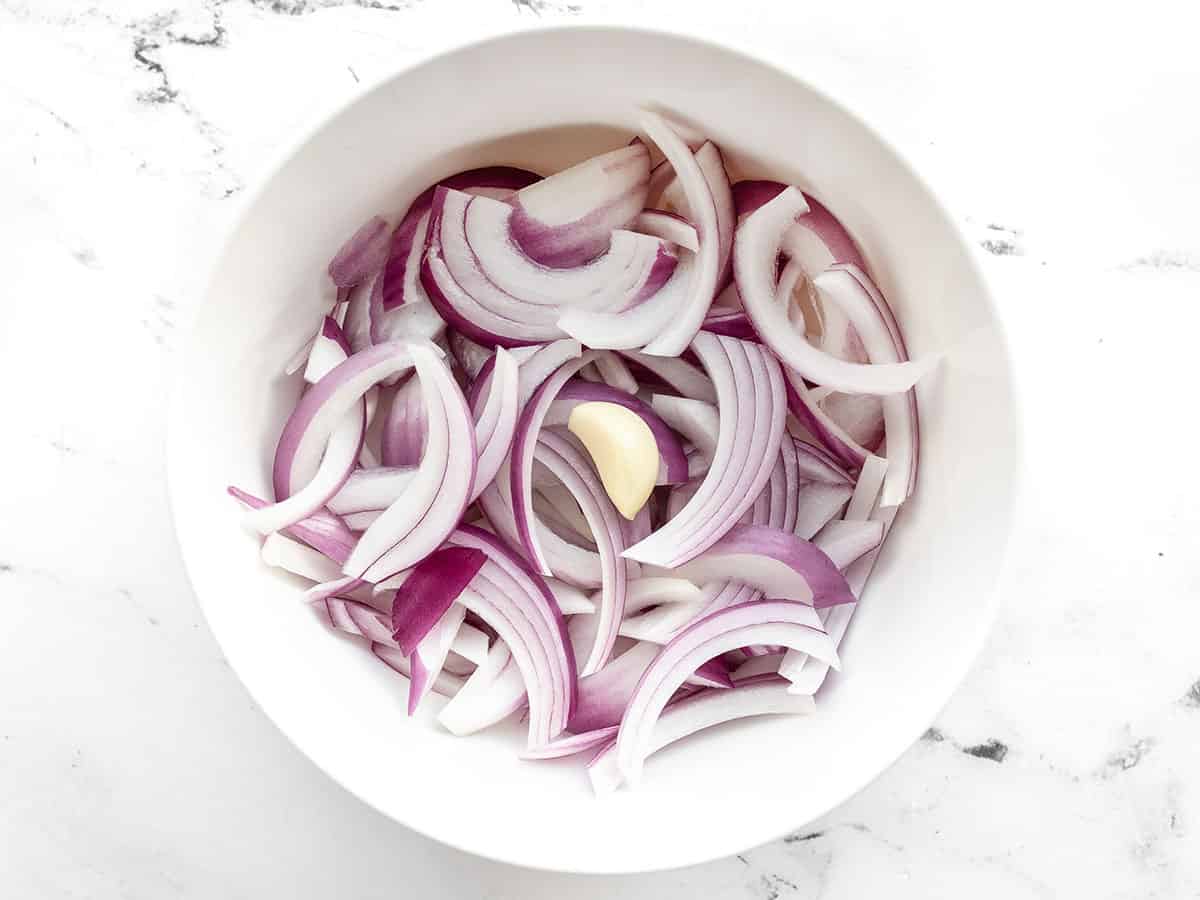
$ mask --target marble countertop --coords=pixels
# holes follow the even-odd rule
[[[13,898],[324,897],[536,898],[864,898],[1177,898],[1200,897],[1200,539],[1200,485],[1186,465],[1200,435],[1191,400],[1200,316],[1200,125],[1193,112],[1200,74],[1194,5],[1151,0],[1081,19],[1067,4],[840,3],[790,13],[795,3],[607,0],[0,0],[0,243],[4,267],[0,362],[6,423],[0,451],[0,634],[0,895]],[[200,618],[171,537],[160,456],[166,375],[198,296],[205,263],[237,195],[302,122],[373,74],[468,36],[571,19],[670,24],[750,48],[795,68],[866,115],[918,165],[977,239],[1006,317],[1020,375],[1028,439],[1027,488],[1004,588],[1007,603],[985,652],[936,725],[883,777],[841,808],[776,843],[694,869],[638,877],[584,878],[521,871],[462,855],[402,829],[345,794],[291,747],[246,697]]]

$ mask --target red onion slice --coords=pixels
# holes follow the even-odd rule
[[[318,583],[329,581],[338,577],[337,564],[318,551],[302,543],[277,533],[267,535],[260,549],[260,554],[264,563]]]
[[[416,565],[402,586],[396,591],[391,608],[391,624],[394,638],[405,654],[410,654],[442,618],[457,598],[478,573],[487,557],[480,549],[459,547],[445,547],[431,554]]]
[[[328,502],[328,508],[334,513],[344,516],[366,511],[382,511],[402,496],[412,483],[418,472],[417,468],[410,466],[398,467],[382,467],[358,469],[352,472],[340,489]]]
[[[611,654],[624,613],[626,589],[626,568],[619,555],[624,548],[623,534],[618,514],[585,456],[565,437],[547,431],[539,435],[536,456],[564,485],[576,499],[594,538],[601,564],[602,583],[600,601],[597,607],[595,641],[578,669],[581,675],[589,675],[603,666]]]
[[[668,240],[693,253],[699,251],[699,239],[695,227],[682,216],[660,210],[646,209],[635,218],[631,227],[638,232],[657,236]]]
[[[623,355],[651,373],[682,396],[715,404],[717,400],[717,393],[712,381],[703,371],[683,359],[667,357],[659,357],[632,351],[624,351]]]
[[[835,304],[845,312],[861,337],[868,356],[873,363],[897,363],[907,359],[907,353],[894,318],[885,300],[874,285],[860,269],[849,267],[839,267],[823,273],[814,280],[814,286],[825,303]],[[889,395],[883,399],[883,413],[887,440],[888,474],[885,480],[881,505],[896,506],[910,495],[915,484],[917,465],[917,414],[915,392],[911,390],[901,395]]]
[[[524,706],[526,702],[525,690],[520,671],[511,658],[511,653],[503,642],[497,641],[489,652],[487,662],[476,669],[438,715],[438,722],[453,734],[461,736],[479,731],[501,721]]]
[[[417,465],[421,461],[427,436],[428,426],[422,385],[419,379],[410,379],[396,391],[380,436],[382,463],[388,467],[408,467]],[[378,506],[369,508],[384,508]]]
[[[644,758],[671,744],[705,729],[739,719],[757,716],[783,714],[810,714],[816,709],[811,697],[789,694],[786,689],[788,682],[772,672],[746,677],[727,690],[699,692],[668,705],[659,716],[644,752]],[[601,794],[616,790],[623,780],[617,768],[616,742],[611,742],[588,763],[588,775],[596,793]],[[607,729],[573,736],[576,743],[582,744],[607,733]]]
[[[273,483],[277,499],[283,500],[310,481],[316,473],[332,432],[372,386],[387,377],[412,367],[413,359],[408,345],[391,343],[376,346],[353,355],[329,372],[303,395],[283,428],[276,451],[273,472]]]
[[[885,364],[858,364],[840,360],[812,346],[792,325],[785,309],[775,301],[776,260],[782,249],[784,233],[809,209],[800,190],[789,187],[748,217],[738,229],[735,237],[734,264],[737,285],[747,313],[760,336],[782,360],[810,380],[846,393],[891,394],[906,391],[938,362],[936,357],[916,362]]]
[[[510,449],[517,422],[520,379],[519,369],[514,356],[502,348],[498,348],[491,371],[486,378],[487,396],[476,422],[476,441],[478,456],[474,481],[470,493],[470,502],[476,500],[499,473]]]
[[[758,345],[720,336],[701,333],[692,346],[717,388],[720,432],[713,460],[698,491],[672,520],[626,552],[626,557],[673,568],[709,548],[733,527],[754,502],[766,484],[777,459],[784,429],[786,402],[779,364]]]
[[[836,651],[828,635],[808,624],[813,610],[801,603],[785,600],[765,600],[728,607],[693,624],[665,646],[643,675],[622,717],[616,748],[618,769],[627,783],[636,784],[652,743],[655,724],[671,697],[700,663],[731,650],[752,644],[780,645],[804,651],[839,668]]]
[[[595,749],[611,742],[617,734],[618,726],[614,724],[602,728],[561,737],[537,749],[523,753],[521,758],[533,760],[562,758]]]
[[[410,345],[426,400],[429,434],[427,447],[417,474],[409,487],[363,534],[344,568],[346,574],[376,582],[413,565],[434,550],[451,532],[467,506],[475,472],[476,454],[474,424],[464,398],[446,363],[429,348]]]
[[[372,653],[395,672],[410,679],[410,697],[414,681],[412,664],[408,658],[396,648],[383,644],[372,642],[369,647]],[[440,671],[428,682],[434,692],[447,697],[452,697],[460,691],[465,683],[463,679],[446,671]]]
[[[464,620],[466,609],[457,605],[446,609],[427,634],[414,648],[410,655],[411,673],[407,710],[410,716],[414,713],[436,679],[441,674],[455,637]]]
[[[334,284],[340,288],[350,287],[363,281],[381,268],[387,255],[390,238],[390,227],[387,221],[379,216],[374,216],[358,229],[340,249],[328,265],[328,273]]]
[[[350,345],[338,323],[327,315],[322,322],[322,327],[314,339],[308,354],[303,377],[306,383],[313,384],[317,382],[351,354]]]
[[[662,117],[650,111],[644,111],[640,120],[644,131],[663,153],[671,164],[687,197],[688,204],[700,243],[700,250],[696,254],[686,299],[677,310],[674,318],[660,334],[645,347],[645,352],[652,355],[677,356],[684,351],[695,336],[717,291],[721,260],[720,234],[713,190],[688,146]]]
[[[644,207],[649,176],[649,152],[645,145],[638,142],[587,160],[519,191],[511,200],[515,208],[511,237],[529,257],[545,266],[564,268],[582,265],[605,251],[613,231],[627,226]]]
[[[283,529],[281,533],[305,543],[317,550],[336,562],[343,563],[350,553],[357,539],[343,520],[327,510],[318,510],[307,517]],[[231,486],[227,488],[229,494],[251,509],[258,509],[268,506],[267,502],[238,488]]]
[[[853,603],[855,598],[837,565],[821,548],[792,534],[765,525],[738,525],[705,552],[673,570],[675,574],[701,584],[713,581],[735,579],[763,591],[768,596],[807,602],[818,608],[843,603]]]

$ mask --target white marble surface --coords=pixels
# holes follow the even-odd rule
[[[1200,311],[1200,133],[1195,4],[1147,0],[1108,14],[1061,4],[834,3],[796,13],[786,1],[636,3],[629,0],[255,0],[0,0],[0,257],[3,261],[0,373],[6,426],[0,456],[0,896],[16,898],[324,897],[537,898],[914,898],[1200,898],[1200,574],[1200,489],[1188,463],[1200,434],[1192,402]],[[978,237],[1006,315],[1022,380],[1028,436],[1028,488],[1005,588],[1007,604],[985,654],[928,736],[858,798],[782,841],[694,869],[626,879],[576,878],[514,870],[449,851],[384,820],[333,785],[282,738],[245,696],[199,617],[170,535],[160,455],[166,372],[197,300],[204,264],[234,199],[297,126],[363,78],[465,36],[566,19],[669,23],[761,50],[850,102],[902,147]]]

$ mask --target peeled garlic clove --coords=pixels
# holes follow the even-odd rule
[[[623,406],[613,403],[596,401],[580,403],[572,410],[568,419],[568,430],[582,442],[593,460],[607,494],[618,510],[626,519],[633,520],[646,502],[654,487],[660,467],[660,457],[654,437],[649,427],[637,414]]]

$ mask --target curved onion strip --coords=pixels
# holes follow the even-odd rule
[[[817,608],[854,602],[855,598],[837,564],[818,546],[793,534],[766,525],[738,525],[705,552],[674,570],[677,575],[699,583],[732,578],[763,591],[769,596],[810,602]]]
[[[638,142],[589,159],[519,191],[511,200],[515,209],[511,231],[512,239],[530,257],[543,265],[558,268],[579,266],[604,252],[613,231],[627,226],[645,204],[650,170],[648,147]]]
[[[716,212],[717,232],[719,250],[717,287],[714,293],[719,294],[732,279],[732,250],[736,216],[731,186],[720,150],[713,142],[707,140],[695,153],[696,162],[712,195]]]
[[[703,691],[678,700],[666,706],[655,724],[643,757],[648,757],[664,747],[705,729],[734,720],[756,716],[782,714],[811,714],[816,708],[811,698],[787,693],[788,682],[773,672],[761,675],[749,676],[735,682],[731,689],[718,691]],[[616,742],[611,742],[588,763],[588,776],[597,794],[615,791],[623,781],[616,765]],[[607,729],[573,736],[576,743],[582,744],[607,733]]]
[[[801,539],[810,540],[830,521],[840,513],[853,493],[853,487],[849,485],[834,485],[817,482],[810,482],[802,485],[798,493],[798,512],[796,522],[792,532]]]
[[[282,529],[281,533],[303,542],[338,563],[343,563],[350,553],[357,539],[343,520],[327,510],[322,509]],[[259,509],[269,505],[265,501],[231,485],[226,491],[250,509]]]
[[[468,502],[473,502],[493,480],[501,468],[510,448],[517,420],[518,410],[519,371],[514,357],[503,348],[499,348],[494,358],[495,362],[488,383],[489,393],[483,410],[476,423],[476,439],[478,458],[474,480]]]
[[[384,311],[390,311],[406,303],[424,301],[428,299],[421,287],[419,277],[420,259],[425,243],[430,211],[436,187],[442,186],[470,193],[485,192],[492,196],[506,195],[539,181],[541,177],[526,170],[502,166],[492,166],[457,173],[426,189],[414,200],[392,236],[388,259],[384,265],[382,274],[381,305]]]
[[[523,410],[517,424],[510,455],[510,488],[514,518],[520,542],[537,570],[547,576],[554,574],[548,563],[538,535],[533,526],[534,518],[532,503],[532,467],[537,438],[549,408],[565,383],[584,366],[593,361],[594,353],[589,353],[564,363],[538,387]]]
[[[689,209],[700,241],[700,250],[695,256],[686,298],[664,330],[645,347],[645,352],[652,355],[677,356],[684,351],[695,336],[716,293],[720,271],[720,234],[713,191],[688,146],[662,117],[650,111],[643,111],[641,124],[645,132],[669,160],[687,197]]]
[[[351,354],[350,345],[338,323],[327,315],[322,322],[322,328],[314,338],[306,361],[303,379],[310,384],[314,384]]]
[[[512,660],[511,653],[503,641],[496,641],[489,650],[486,662],[480,665],[466,680],[462,687],[438,714],[438,722],[453,734],[461,736],[479,731],[504,719],[525,705],[526,697],[520,670]]]
[[[381,433],[381,454],[383,465],[390,467],[415,466],[421,461],[428,430],[422,384],[419,379],[411,379],[396,391]]]
[[[476,547],[488,554],[490,563],[502,570],[514,587],[514,595],[508,599],[516,605],[526,621],[532,624],[540,639],[540,645],[550,665],[551,676],[540,683],[532,677],[533,673],[522,669],[530,704],[531,747],[548,742],[564,728],[574,706],[577,673],[574,654],[566,634],[565,622],[552,594],[537,574],[518,556],[493,535],[472,526],[460,525],[448,540],[454,546]],[[488,622],[516,654],[515,635],[504,633],[495,622]],[[540,725],[541,734],[534,731],[540,720],[537,708],[547,708],[546,721]],[[477,610],[473,610],[487,621],[487,617]]]
[[[601,352],[596,358],[593,364],[599,374],[601,381],[607,385],[631,395],[636,394],[641,387],[621,357],[611,352]]]
[[[906,391],[937,362],[936,356],[917,362],[886,364],[862,364],[843,361],[814,347],[790,323],[786,310],[775,301],[776,260],[781,250],[784,232],[809,209],[800,191],[790,187],[745,219],[735,235],[734,266],[738,289],[747,313],[760,336],[781,359],[811,381],[848,393],[889,394]]]
[[[606,385],[588,383],[578,380],[572,380],[564,385],[547,414],[543,425],[565,425],[571,410],[581,402],[606,402],[620,405],[634,412],[646,423],[654,438],[661,459],[663,470],[660,474],[658,484],[676,484],[688,481],[687,460],[680,442],[667,423],[648,405],[638,397]]]
[[[373,654],[394,671],[410,679],[410,697],[415,681],[413,674],[413,664],[399,649],[381,643],[371,642],[370,649]],[[441,671],[428,683],[434,692],[447,697],[453,697],[460,691],[465,683],[463,679],[446,671]]]
[[[380,216],[374,216],[356,231],[339,250],[328,265],[328,274],[335,285],[340,288],[349,287],[362,281],[380,269],[387,254],[390,236],[388,222]]]
[[[657,394],[651,399],[651,407],[662,419],[665,423],[678,432],[700,452],[710,462],[715,457],[720,425],[720,419],[716,408],[712,404],[688,398]]]
[[[780,645],[804,651],[839,668],[836,651],[828,635],[808,624],[813,610],[803,604],[785,600],[763,600],[730,607],[715,613],[693,624],[665,646],[643,675],[623,715],[616,748],[618,769],[627,782],[636,783],[652,743],[654,725],[670,698],[700,663],[726,652],[752,644]]]
[[[416,467],[407,466],[403,467],[379,467],[354,470],[340,489],[328,502],[328,507],[334,514],[343,515],[385,509],[398,499],[411,484],[418,472]]]
[[[588,616],[596,611],[596,603],[577,587],[553,578],[544,579],[563,615],[568,616],[583,614]]]
[[[346,574],[360,576],[375,582],[414,564],[434,550],[450,533],[466,508],[475,473],[476,455],[474,424],[464,398],[444,361],[425,348],[413,345],[412,351],[427,400],[429,439],[419,472],[410,488],[377,519],[362,536],[345,567]]]
[[[318,583],[329,581],[338,576],[337,565],[322,553],[302,543],[277,533],[267,535],[260,549],[260,555],[264,563]]]
[[[539,748],[523,753],[522,758],[531,760],[561,758],[592,750],[611,742],[617,734],[618,726],[614,724],[605,727],[559,738]]]
[[[692,347],[717,386],[720,432],[712,463],[699,489],[675,518],[625,553],[632,559],[673,567],[703,552],[734,526],[761,493],[777,460],[784,429],[785,407],[783,380],[778,363],[758,345],[716,335],[699,334]]]
[[[884,534],[883,523],[878,521],[858,521],[832,520],[815,537],[812,543],[817,547],[840,569],[845,570],[854,562],[879,546]]]
[[[659,653],[659,648],[651,644],[637,644],[611,661],[603,669],[579,680],[577,708],[568,726],[572,731],[581,732],[614,725],[619,722],[631,696],[643,674]],[[693,680],[701,685],[723,689],[732,686],[727,669],[716,659],[702,662],[685,680]]]
[[[611,654],[624,613],[627,579],[625,566],[620,558],[624,543],[620,520],[600,481],[594,474],[588,461],[569,440],[552,432],[546,431],[539,435],[536,456],[563,483],[576,499],[594,537],[602,569],[602,581],[600,601],[597,607],[595,641],[579,670],[581,675],[589,675],[603,666]]]
[[[487,557],[480,549],[460,547],[444,547],[429,555],[415,566],[402,586],[396,591],[391,608],[391,625],[394,639],[406,654],[412,653],[425,638],[479,571]]]
[[[669,357],[659,357],[632,351],[623,351],[622,355],[649,371],[682,396],[711,403],[717,403],[717,393],[712,381],[705,373],[690,363],[682,359]]]
[[[699,250],[699,240],[695,227],[680,215],[660,210],[649,209],[641,212],[635,219],[631,227],[636,231],[661,237],[671,241],[683,248],[694,253]]]
[[[862,271],[851,267],[839,267],[823,273],[814,280],[814,285],[823,303],[834,303],[844,311],[857,331],[872,363],[897,363],[908,358],[893,315],[882,296]],[[883,399],[883,413],[887,440],[888,474],[885,479],[881,504],[885,506],[896,506],[910,495],[915,484],[917,465],[917,414],[915,392],[911,390],[902,395],[889,395]]]
[[[483,369],[492,358],[493,352],[456,331],[450,331],[447,336],[447,344],[451,354],[472,384],[479,378]]]
[[[571,268],[547,268],[524,254],[510,237],[515,210],[505,203],[478,196],[470,199],[464,210],[463,228],[473,263],[495,289],[522,303],[538,305],[620,310],[650,296],[668,281],[676,263],[676,256],[660,238],[625,230],[612,231],[605,251],[591,260]],[[488,304],[488,293],[471,291],[478,301]],[[451,272],[460,273],[464,270],[451,261]],[[447,200],[446,212],[458,207]]]
[[[365,350],[350,357],[330,371],[301,397],[283,429],[277,446],[273,469],[273,485],[277,499],[283,500],[313,479],[332,432],[369,389],[381,380],[412,367],[413,360],[409,345],[387,343]]]
[[[800,374],[785,365],[784,370],[789,412],[845,467],[853,470],[859,468],[870,452],[861,446],[821,409]]]

